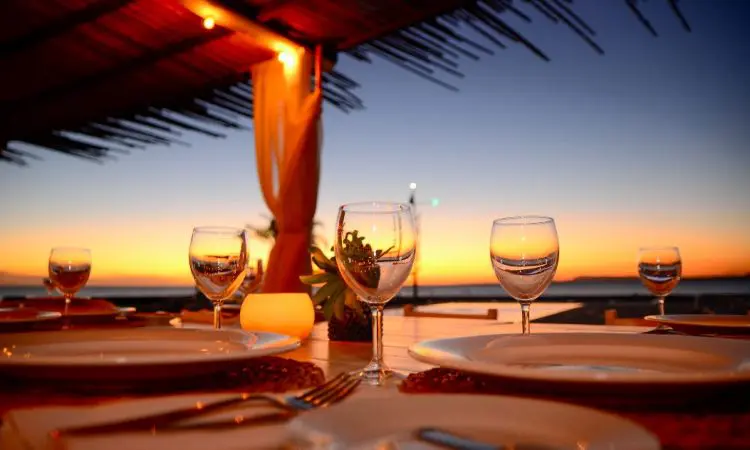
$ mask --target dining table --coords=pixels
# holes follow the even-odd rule
[[[720,408],[715,411],[710,408],[665,410],[664,408],[651,409],[647,401],[638,407],[619,408],[615,405],[601,405],[602,410],[622,416],[643,426],[658,437],[664,449],[717,448],[750,448],[750,407],[725,411]],[[384,320],[384,357],[387,364],[396,372],[413,381],[418,379],[419,374],[429,374],[442,369],[415,359],[409,353],[409,347],[425,340],[451,337],[485,335],[511,335],[520,333],[520,325],[503,323],[495,320],[423,317],[408,317],[389,315]],[[0,414],[3,418],[2,429],[7,433],[14,423],[22,420],[41,423],[59,415],[75,415],[83,411],[89,412],[98,408],[111,408],[140,401],[146,405],[169,404],[153,392],[143,395],[116,392],[93,395],[61,389],[57,391],[48,389],[41,392],[26,388],[23,382],[5,383],[0,378]],[[298,348],[277,356],[288,360],[313,364],[320,369],[327,379],[343,372],[359,369],[368,363],[372,354],[372,344],[365,342],[335,342],[328,339],[326,321],[315,324],[310,335]],[[599,333],[645,333],[651,331],[648,327],[536,323],[531,323],[531,333],[590,333],[593,342]],[[159,441],[157,436],[141,436],[134,441],[120,440],[121,448],[152,448],[179,447],[183,450],[191,448],[207,448],[196,438],[187,438],[183,440]],[[403,389],[404,383],[389,383],[384,386],[361,386],[343,402],[386,394],[401,395],[419,395]],[[253,433],[264,438],[252,441],[265,444],[255,447],[252,442],[243,441],[243,448],[263,448],[283,434],[283,423],[256,428]],[[224,388],[207,385],[198,391],[169,394],[180,398],[199,395],[223,395]],[[70,448],[98,448],[95,443],[104,445],[111,436],[101,436],[85,445]],[[527,396],[529,392],[514,392],[496,388],[490,394]],[[536,397],[546,397],[554,401],[576,402],[575,398],[556,399],[544,393],[530,394]],[[183,327],[205,327],[208,325],[184,323]],[[221,447],[215,437],[203,436],[211,442]],[[446,383],[446,392],[460,392]],[[26,448],[38,448],[29,444]],[[719,405],[722,399],[715,399]],[[178,439],[175,435],[168,439]]]

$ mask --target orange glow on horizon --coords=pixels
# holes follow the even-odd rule
[[[167,220],[144,223],[131,219],[92,225],[89,230],[74,226],[30,226],[0,235],[0,284],[19,284],[3,273],[33,277],[41,283],[41,278],[46,276],[49,252],[52,247],[65,245],[86,247],[92,250],[92,272],[89,285],[160,286],[194,285],[188,264],[188,249],[193,224]],[[750,236],[739,226],[719,232],[707,232],[711,225],[662,223],[659,228],[650,227],[648,222],[635,219],[626,220],[616,217],[589,217],[572,216],[556,218],[560,245],[560,261],[555,281],[567,281],[579,277],[636,277],[639,247],[655,244],[677,245],[682,256],[684,277],[743,276],[750,273]],[[496,283],[489,256],[489,242],[491,222],[484,217],[458,218],[423,217],[417,262],[420,285],[443,285]],[[252,266],[258,258],[267,261],[272,244],[251,237],[249,249]],[[330,245],[334,239],[325,236]],[[326,224],[324,230],[334,229]]]

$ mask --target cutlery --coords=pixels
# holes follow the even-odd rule
[[[246,426],[289,419],[299,412],[328,406],[342,400],[352,393],[361,381],[361,372],[354,373],[342,373],[328,381],[297,396],[279,397],[267,394],[242,394],[236,397],[205,404],[199,402],[192,406],[140,417],[97,424],[71,427],[52,431],[50,436],[57,438],[65,436],[97,434],[115,432],[176,428],[180,429],[226,427],[230,424]],[[272,413],[246,419],[240,419],[185,426],[175,426],[176,423],[222,409],[253,401],[264,401],[284,409],[283,413]]]
[[[453,433],[445,430],[433,427],[425,427],[417,430],[415,434],[420,440],[446,448],[456,450],[555,450],[551,447],[532,444],[521,443],[498,445],[482,442],[462,436]]]

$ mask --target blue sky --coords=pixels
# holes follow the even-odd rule
[[[551,57],[551,62],[542,61],[518,45],[476,62],[464,61],[465,79],[455,81],[461,92],[453,93],[380,60],[369,66],[342,56],[337,67],[363,84],[359,92],[368,109],[346,115],[327,104],[324,114],[323,166],[318,213],[330,235],[338,204],[367,199],[408,200],[408,183],[417,181],[419,199],[440,198],[439,208],[422,208],[424,257],[434,262],[425,266],[426,276],[449,272],[448,264],[437,259],[484,258],[492,217],[536,212],[556,217],[578,259],[625,258],[630,250],[615,245],[627,233],[633,234],[633,242],[662,241],[673,235],[698,266],[750,267],[748,224],[750,217],[750,48],[746,28],[750,15],[750,2],[739,0],[683,0],[680,4],[694,31],[686,34],[664,1],[644,2],[642,8],[661,35],[653,38],[619,0],[577,0],[578,12],[591,23],[606,54],[598,55],[564,26],[552,24],[535,14],[533,26],[519,24],[519,29]],[[0,269],[29,270],[34,264],[17,265],[22,241],[44,269],[44,251],[57,244],[93,245],[86,236],[97,235],[96,244],[113,246],[107,253],[115,256],[117,241],[138,243],[127,264],[143,263],[144,272],[151,270],[149,254],[176,250],[162,244],[174,235],[185,236],[185,254],[192,226],[203,224],[236,225],[261,221],[266,210],[256,180],[252,132],[236,132],[221,140],[186,134],[190,147],[152,147],[101,165],[42,151],[43,160],[24,169],[0,164],[0,249]],[[487,260],[476,267],[483,280],[492,273]],[[605,246],[614,244],[612,256],[599,255]],[[589,266],[580,262],[567,267],[572,272]],[[567,265],[564,244],[560,270]]]

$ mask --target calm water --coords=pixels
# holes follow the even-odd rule
[[[649,294],[639,281],[635,280],[584,281],[566,283],[553,283],[542,297],[616,297]],[[672,294],[677,295],[731,294],[738,295],[750,295],[750,278],[718,280],[683,280]],[[101,297],[157,297],[192,296],[195,292],[194,287],[169,287],[165,288],[153,287],[89,287],[81,291],[80,296]],[[509,298],[498,284],[486,285],[438,286],[420,286],[419,291],[420,296],[461,298],[484,297]],[[46,291],[41,287],[0,286],[0,296],[46,295]],[[411,287],[406,287],[401,291],[401,295],[411,295]]]
[[[617,297],[637,295],[648,295],[648,292],[638,279],[631,280],[581,281],[566,283],[553,283],[542,296],[559,297]],[[750,278],[742,279],[720,280],[682,280],[672,295],[686,295],[690,296],[712,294],[723,294],[750,295]],[[452,297],[487,297],[510,298],[498,285],[475,285],[459,286],[419,287],[419,296]],[[411,295],[411,288],[404,288],[401,295]]]

